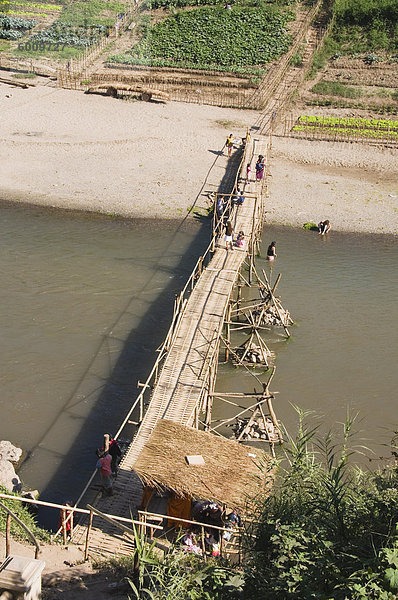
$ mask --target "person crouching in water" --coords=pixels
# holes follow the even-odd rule
[[[276,243],[275,241],[272,241],[267,250],[267,260],[270,261],[274,261],[274,260],[277,256],[275,247]]]
[[[318,225],[318,230],[319,234],[323,235],[329,232],[331,228],[331,226],[329,220],[324,220],[326,221],[321,221]]]
[[[228,252],[229,248],[233,251],[233,229],[232,225],[230,221],[227,221],[225,229],[225,235],[224,240],[226,243],[226,249]]]

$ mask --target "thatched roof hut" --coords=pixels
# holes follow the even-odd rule
[[[235,506],[243,511],[249,498],[261,494],[267,494],[272,486],[274,474],[270,467],[271,456],[260,449],[249,446],[167,420],[159,420],[134,465],[134,469],[145,485],[160,489],[169,489],[179,496],[189,496],[197,500],[208,499],[232,508]],[[197,465],[188,464],[186,456],[201,455],[205,464]]]

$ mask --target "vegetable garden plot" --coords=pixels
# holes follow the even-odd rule
[[[398,131],[398,121],[386,119],[347,118],[316,116],[303,115],[299,117],[298,122],[301,126],[305,126],[334,127],[349,127],[362,129],[391,130]]]
[[[291,38],[287,30],[287,22],[292,19],[294,14],[263,6],[244,6],[234,5],[233,9],[227,10],[220,6],[207,6],[179,12],[170,16],[146,30],[146,36],[124,56],[118,55],[117,62],[124,62],[128,64],[149,64],[160,60],[184,67],[188,64],[191,68],[216,70],[218,66],[232,70],[238,67],[243,70],[257,65],[263,65],[280,56],[287,51],[291,43]]]
[[[377,141],[396,144],[398,141],[398,121],[383,119],[349,118],[341,118],[303,115],[299,117],[294,125],[290,129],[288,135],[297,135],[311,139],[340,139],[362,141]]]
[[[0,14],[0,38],[8,40],[16,40],[24,36],[27,31],[33,28],[36,24],[36,20],[29,20],[17,17],[11,17],[4,14]]]

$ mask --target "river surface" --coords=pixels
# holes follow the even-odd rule
[[[39,489],[46,500],[63,501],[76,499],[95,466],[95,448],[101,445],[103,432],[114,432],[137,395],[137,380],[144,381],[156,357],[156,351],[170,324],[174,296],[183,286],[197,258],[209,242],[208,224],[192,223],[132,221],[6,205],[1,207],[0,235],[2,292],[0,302],[2,374],[1,379],[0,439],[8,439],[25,450],[25,459],[19,473],[26,486]],[[270,274],[268,264],[260,261],[258,267],[267,269],[272,280],[282,272],[278,293],[295,321],[289,342],[281,331],[264,334],[268,345],[276,354],[277,371],[270,390],[279,392],[273,405],[279,418],[293,434],[297,418],[292,405],[314,410],[323,428],[345,420],[347,407],[361,419],[360,428],[377,455],[388,452],[382,445],[398,426],[396,406],[397,357],[397,243],[393,237],[340,234],[332,231],[325,239],[315,233],[285,228],[265,227],[263,251],[271,240],[276,240],[278,257]],[[252,376],[229,365],[221,365],[216,389],[249,391],[256,386]],[[216,404],[214,418],[232,414],[226,404]]]

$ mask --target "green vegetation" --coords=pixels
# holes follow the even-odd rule
[[[371,472],[350,464],[353,455],[363,450],[363,446],[353,446],[353,420],[348,419],[343,428],[342,440],[339,445],[336,432],[330,432],[323,439],[317,438],[317,428],[305,424],[306,414],[302,414],[297,436],[289,439],[285,448],[285,458],[281,461],[274,492],[259,505],[255,519],[260,522],[254,531],[256,538],[247,575],[244,597],[253,600],[319,599],[328,600],[396,600],[398,588],[398,540],[397,531],[398,509],[398,470],[396,466],[387,466],[382,470]]]
[[[335,20],[335,26],[333,32],[334,39],[343,46],[343,49],[353,52],[363,52],[367,53],[381,49],[394,52],[398,49],[398,3],[394,0],[335,0],[333,7],[333,12]]]
[[[328,106],[336,108],[352,108],[370,111],[375,112],[381,114],[390,114],[395,115],[398,113],[398,109],[397,105],[392,104],[388,105],[368,104],[365,105],[363,102],[352,102],[345,100],[337,100],[332,98],[322,99],[315,99],[311,100],[307,99],[305,103],[309,106]],[[394,99],[394,94],[392,94],[392,99]],[[396,99],[398,101],[398,93]]]
[[[40,22],[40,17],[53,17],[54,12],[58,13],[55,21],[48,27],[32,35],[29,39],[25,38],[13,52],[18,56],[49,56],[59,59],[66,59],[78,54],[86,47],[96,42],[114,24],[118,14],[124,14],[126,7],[126,3],[118,0],[77,0],[62,4],[57,3],[26,1],[20,0],[17,11],[18,15],[34,15]],[[0,22],[0,37],[5,37],[9,39],[18,40],[27,33],[27,29],[19,33],[8,33],[4,36],[1,35],[2,29]],[[10,2],[6,0],[7,9],[11,10],[15,5],[11,6]],[[38,20],[32,22],[36,25]]]
[[[37,74],[32,72],[28,72],[26,73],[13,73],[12,76],[13,78],[20,79],[30,79],[37,78]]]
[[[318,230],[318,226],[314,223],[312,222],[308,222],[303,225],[303,229],[312,231],[314,230]]]
[[[331,126],[342,127],[348,127],[368,129],[372,128],[379,130],[393,130],[398,131],[398,121],[396,121],[385,119],[368,119],[359,117],[355,118],[351,118],[343,117],[344,118],[335,117],[315,116],[303,115],[299,117],[298,122],[301,124],[317,125],[329,127]]]
[[[23,2],[23,6],[28,9],[30,8],[42,10],[49,10],[53,11],[58,10],[62,10],[62,5],[58,4],[51,4],[31,2]],[[3,0],[2,3],[2,8],[5,10],[9,10],[14,8],[16,3]]]
[[[59,23],[68,26],[78,26],[88,28],[94,26],[99,26],[106,27],[114,24],[117,14],[125,12],[125,4],[118,1],[94,0],[87,0],[85,1],[75,1],[69,4],[59,17]]]
[[[17,17],[11,17],[4,14],[0,14],[0,38],[8,40],[16,40],[22,37],[28,30],[33,28],[36,24],[36,20],[30,20],[24,19]]]
[[[303,115],[299,117],[298,122],[293,128],[292,131],[296,132],[321,134],[327,136],[335,136],[339,137],[388,140],[398,140],[398,121],[382,119],[348,118],[324,117]]]
[[[352,138],[366,138],[390,140],[398,140],[398,132],[394,131],[367,129],[344,128],[332,127],[316,127],[295,125],[292,130],[295,132],[307,132],[322,133],[322,135]]]
[[[125,56],[112,57],[110,61],[131,64],[154,64],[158,66],[175,65],[201,69],[218,69],[219,66],[235,72],[238,67],[247,73],[247,66],[262,65],[286,52],[290,44],[290,37],[287,32],[286,27],[288,20],[292,18],[292,13],[284,13],[273,7],[247,7],[235,5],[231,11],[219,6],[202,7],[187,11],[180,11],[170,16],[146,30],[143,39]]]
[[[119,559],[114,559],[98,565],[101,569],[110,570],[114,576],[128,579],[131,589],[129,599],[134,600],[142,599],[161,600],[234,600],[241,597],[241,593],[244,581],[240,570],[211,558],[206,563],[198,556],[182,551],[178,543],[172,551],[161,560],[155,548],[155,543],[149,544],[145,542],[142,536],[135,530],[135,542],[137,556]]]
[[[301,67],[303,64],[303,57],[301,52],[298,52],[292,56],[290,60],[290,65],[294,67]]]
[[[361,89],[343,84],[338,82],[328,81],[320,81],[313,86],[311,90],[312,92],[323,95],[327,95],[338,96],[346,98],[356,98],[361,97],[362,93]]]
[[[49,28],[39,32],[32,36],[29,40],[29,43],[39,45],[38,49],[44,51],[46,43],[51,49],[51,45],[60,44],[58,45],[65,46],[84,47],[90,45],[99,39],[100,35],[105,33],[106,27],[102,26],[94,26],[87,29],[83,27],[79,28],[73,28],[69,25],[62,22],[56,22]]]
[[[379,51],[387,55],[396,54],[398,49],[398,3],[394,0],[334,0],[330,5],[330,16],[333,20],[333,27],[325,42],[315,54],[312,68],[309,74],[309,78],[313,77],[317,71],[325,66],[326,61],[333,57],[338,57],[342,55],[364,55],[364,64],[372,64],[379,58],[373,53]]]
[[[182,552],[178,543],[161,559],[153,544],[149,544],[136,532],[136,556],[99,564],[103,568],[111,569],[114,577],[127,578],[131,585],[130,599],[173,600],[327,600],[396,600],[398,591],[398,466],[392,462],[377,471],[363,470],[351,462],[354,456],[369,452],[362,444],[355,444],[355,420],[347,418],[341,433],[332,431],[321,437],[317,428],[306,422],[310,414],[298,410],[300,418],[297,435],[293,438],[289,436],[282,450],[272,495],[255,500],[244,540],[244,563],[241,568],[209,557],[207,564],[198,556]],[[392,455],[397,456],[397,435],[392,447]]]
[[[266,70],[262,68],[249,66],[242,67],[233,65],[229,66],[223,66],[212,64],[201,63],[199,67],[197,63],[185,61],[171,61],[166,59],[136,58],[128,54],[112,55],[108,58],[108,62],[113,63],[117,63],[131,65],[149,66],[161,68],[180,68],[201,70],[205,71],[212,70],[239,75],[253,75],[254,77],[252,84],[254,85],[261,80],[261,76],[265,73]]]
[[[50,536],[49,532],[37,526],[35,519],[29,511],[18,501],[14,501],[7,499],[1,499],[1,502],[11,510],[30,530],[38,540],[49,542],[50,540]],[[32,542],[24,530],[13,518],[11,521],[11,532],[12,536],[20,540]],[[7,512],[0,508],[0,530],[5,532]],[[9,491],[1,485],[0,490],[2,493],[10,495]],[[12,495],[18,495],[18,494],[10,494]]]
[[[226,1],[224,0],[146,0],[143,6],[147,9],[154,9],[163,8],[165,9],[182,8],[189,6],[197,6],[221,4],[225,7]],[[296,3],[296,0],[267,0],[265,3],[269,5],[280,6],[287,6]],[[245,4],[253,6],[253,2],[250,0],[238,0],[239,5],[243,5]],[[231,0],[230,5],[236,6],[237,2]]]

